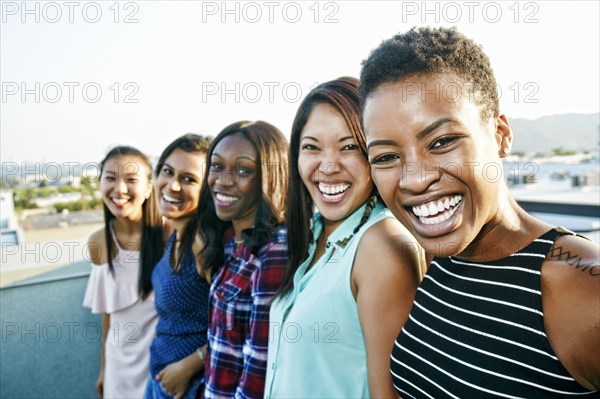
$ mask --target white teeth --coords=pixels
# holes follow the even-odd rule
[[[320,182],[318,185],[319,190],[325,195],[329,197],[331,196],[331,199],[336,199],[340,198],[345,191],[350,188],[351,184],[343,184],[331,185],[324,183]]]
[[[438,210],[435,204],[433,202],[429,204],[429,215],[432,216],[437,214],[438,212]]]
[[[343,197],[343,193],[335,194],[336,195],[324,194],[323,192],[323,194],[327,199],[332,200],[337,200]]]
[[[168,202],[171,203],[175,204],[179,204],[183,202],[183,201],[176,199],[178,198],[171,197],[165,194],[163,194],[163,199]]]
[[[230,196],[219,193],[216,193],[216,199],[222,202],[234,202],[240,199],[239,198],[239,197]]]
[[[462,195],[456,195],[451,198],[447,197],[442,200],[434,201],[424,204],[412,207],[413,212],[420,220],[423,224],[437,224],[449,219],[453,215],[456,210],[455,206],[459,204],[462,200]],[[439,216],[432,217],[436,215]]]
[[[126,199],[122,199],[112,198],[112,200],[115,204],[119,205],[123,205],[129,201]]]
[[[442,212],[446,209],[443,202],[441,201],[439,201],[437,205],[437,210],[438,212]]]
[[[455,213],[457,208],[455,207],[450,209],[442,214],[436,217],[430,218],[425,218],[421,217],[420,220],[423,224],[431,225],[433,224],[437,224],[443,222],[447,220]]]

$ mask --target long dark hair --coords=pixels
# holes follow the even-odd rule
[[[154,190],[152,190],[151,194],[144,202],[142,206],[142,234],[139,278],[138,279],[138,290],[142,298],[146,298],[152,291],[152,283],[151,279],[152,271],[162,255],[163,239],[161,218],[158,212]],[[101,162],[100,167],[101,177],[104,172],[104,167],[110,159],[123,156],[133,156],[140,159],[146,167],[148,172],[147,177],[150,183],[152,180],[152,165],[148,157],[136,148],[128,146],[117,146],[110,150]],[[107,251],[108,265],[110,272],[114,274],[113,255],[113,246],[115,250],[118,243],[114,242],[111,232],[111,226],[112,220],[116,218],[110,211],[107,206],[103,202],[104,220],[104,228]]]
[[[207,157],[209,166],[206,170],[202,186],[198,210],[199,224],[199,232],[205,243],[200,255],[203,262],[202,269],[214,275],[224,263],[224,249],[223,236],[227,229],[231,227],[233,223],[220,220],[216,214],[215,207],[208,183],[208,177],[210,172],[210,161],[215,148],[221,140],[228,136],[238,134],[245,138],[255,147],[257,154],[258,176],[261,193],[259,197],[253,232],[246,244],[256,250],[260,249],[268,240],[276,227],[284,221],[284,210],[287,194],[289,170],[287,156],[288,143],[279,129],[269,123],[262,121],[250,122],[246,120],[229,125],[218,134],[212,144]]]
[[[197,153],[207,154],[212,138],[211,136],[203,136],[192,133],[188,133],[179,137],[169,144],[163,151],[154,170],[155,177],[158,177],[167,159],[175,150],[179,149],[189,153],[199,152]],[[183,230],[179,247],[176,259],[179,260],[177,264],[171,266],[175,272],[178,270],[180,264],[188,261],[187,257],[193,255],[192,248],[198,227],[198,223],[197,212],[191,214]]]
[[[308,247],[313,240],[311,228],[311,220],[313,213],[313,202],[308,191],[302,182],[298,163],[301,134],[313,109],[320,104],[328,104],[334,107],[344,119],[355,141],[364,157],[367,158],[366,139],[360,123],[358,79],[351,77],[342,77],[335,80],[324,83],[313,89],[301,103],[293,121],[290,143],[290,178],[293,183],[289,189],[286,212],[288,231],[288,244],[289,264],[284,277],[281,289],[277,296],[284,296],[293,290],[293,278],[296,271],[308,256]],[[355,234],[368,219],[377,200],[376,191],[374,191],[361,221],[352,234]],[[347,243],[351,237],[347,237],[345,241]]]

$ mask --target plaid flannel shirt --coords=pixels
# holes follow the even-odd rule
[[[210,320],[208,332],[209,348],[205,372],[205,398],[263,398],[267,359],[267,353],[269,330],[269,311],[271,299],[280,287],[287,262],[287,230],[280,226],[274,233],[270,241],[253,254],[252,248],[243,244],[237,247],[232,229],[225,234],[225,264],[214,278],[210,291]]]

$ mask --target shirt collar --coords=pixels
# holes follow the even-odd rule
[[[252,237],[254,231],[254,227],[249,228],[242,230],[241,236],[242,240],[237,240],[235,234],[233,227],[229,227],[224,234],[223,241],[224,245],[242,241],[245,243],[249,242]]]
[[[343,255],[350,246],[351,239],[347,242],[345,246],[340,245],[337,243],[352,235],[355,228],[360,222],[366,208],[366,203],[364,203],[340,224],[329,236],[326,243],[326,250],[333,246],[340,255]],[[313,244],[314,246],[318,238],[323,231],[324,226],[323,222],[323,218],[320,213],[316,213],[313,217]]]

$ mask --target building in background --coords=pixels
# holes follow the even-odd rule
[[[19,245],[23,240],[23,235],[18,223],[17,217],[14,208],[14,204],[12,190],[2,189],[0,192],[1,205],[0,206],[0,231],[1,235],[0,242],[2,247],[13,245]]]

